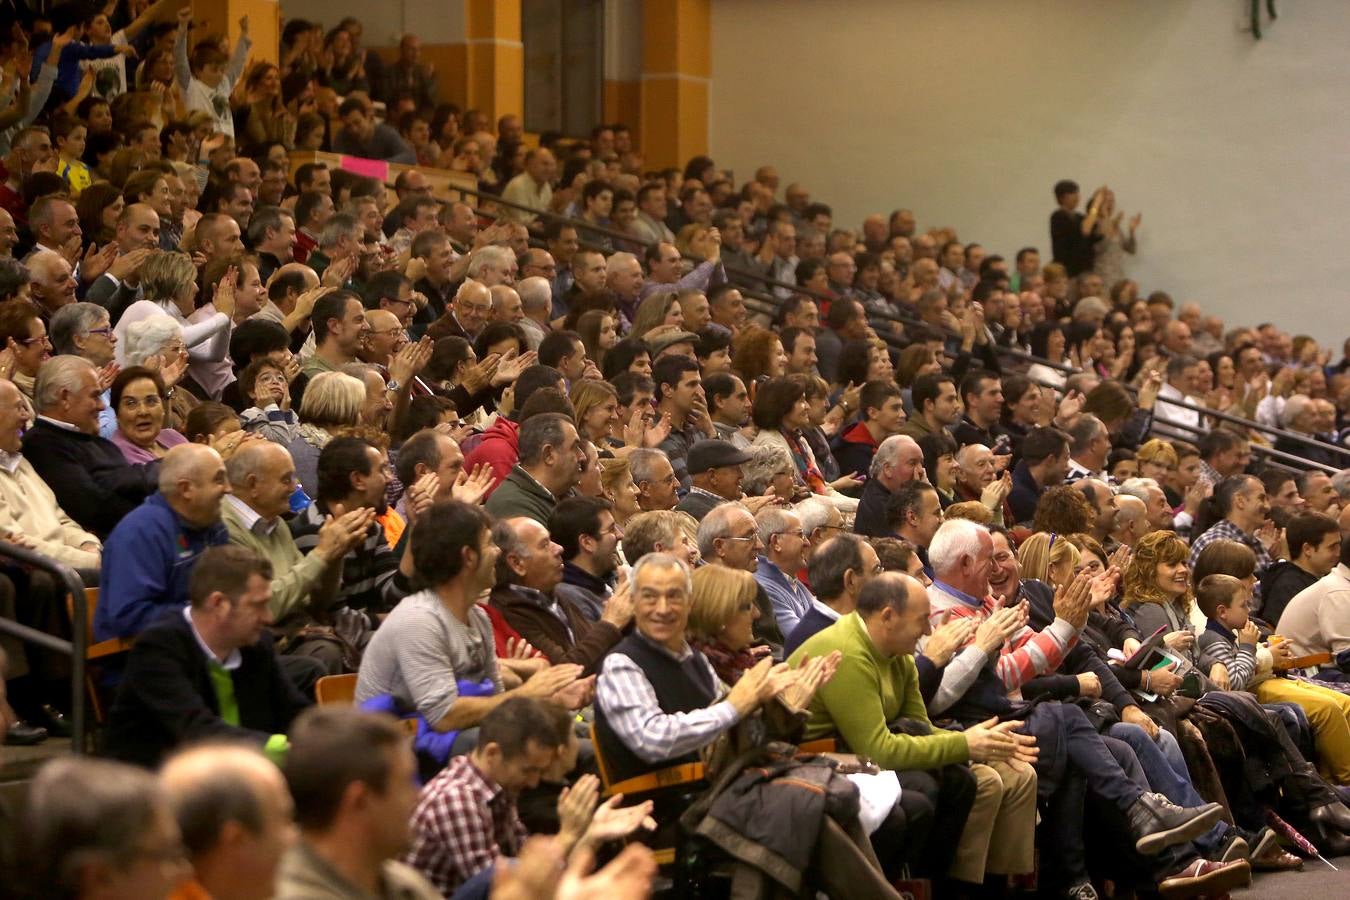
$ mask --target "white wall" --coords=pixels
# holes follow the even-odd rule
[[[1022,244],[1038,244],[1048,258],[1052,185],[1058,178],[1074,177],[1088,193],[1103,182],[1112,186],[1126,211],[1143,210],[1140,252],[1128,269],[1146,291],[1160,287],[1235,321],[1273,320],[1336,344],[1349,332],[1350,254],[1345,249],[1350,195],[1346,166],[1350,152],[1350,5],[1341,0],[1283,1],[1262,42],[1241,31],[1247,0],[846,0],[714,0],[711,155],[743,179],[766,161],[834,207],[836,222],[855,224],[866,214],[908,205],[924,226],[944,224],[1010,258]]]

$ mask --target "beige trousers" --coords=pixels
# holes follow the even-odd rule
[[[1002,875],[1026,873],[1034,870],[1034,844],[1036,819],[1037,777],[1031,766],[1022,762],[1014,761],[1009,763],[971,764],[971,770],[977,781],[975,801],[962,834],[949,875],[953,879],[978,884],[984,881],[986,873]]]

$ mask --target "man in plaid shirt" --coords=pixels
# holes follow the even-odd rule
[[[447,897],[471,877],[491,867],[498,856],[516,857],[527,833],[517,813],[516,797],[520,791],[537,786],[542,775],[560,764],[560,751],[570,746],[574,764],[576,741],[568,741],[572,722],[563,707],[533,698],[521,697],[505,701],[485,717],[479,727],[479,744],[470,754],[453,757],[445,769],[424,787],[412,819],[413,843],[405,861],[425,876]]]
[[[1262,480],[1250,475],[1235,475],[1223,479],[1216,487],[1212,499],[1224,518],[1193,540],[1188,563],[1193,572],[1202,551],[1217,540],[1224,539],[1235,541],[1249,547],[1256,556],[1257,566],[1255,574],[1259,578],[1284,553],[1282,546],[1283,538],[1269,521],[1271,507]],[[1254,588],[1254,609],[1260,609],[1260,581]]]

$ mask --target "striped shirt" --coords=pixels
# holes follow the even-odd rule
[[[1019,693],[1021,686],[1032,678],[1056,670],[1064,657],[1077,641],[1077,630],[1067,621],[1057,617],[1054,622],[1038,633],[1026,625],[1003,646],[995,663],[995,670],[1010,694]],[[996,601],[989,595],[982,601],[936,579],[929,592],[931,604],[930,620],[935,628],[954,618],[967,617],[982,623],[996,611]],[[975,641],[973,635],[968,643]]]

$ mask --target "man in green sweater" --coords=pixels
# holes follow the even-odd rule
[[[870,580],[859,593],[855,610],[808,640],[789,658],[792,665],[839,649],[844,657],[834,678],[818,691],[811,705],[805,739],[839,736],[849,750],[897,773],[903,788],[900,807],[911,824],[931,820],[931,827],[906,829],[906,856],[916,853],[932,867],[928,874],[968,885],[982,885],[987,875],[998,877],[1032,871],[1036,805],[1036,775],[1029,764],[1036,756],[1034,737],[1015,733],[1021,722],[987,722],[959,733],[932,727],[921,696],[914,654],[919,639],[930,633],[928,596],[922,585],[907,574],[888,572]]]
[[[276,576],[272,582],[270,606],[280,649],[285,654],[311,656],[323,662],[329,675],[345,671],[340,645],[336,641],[301,632],[328,618],[329,608],[337,595],[346,553],[360,545],[374,517],[374,509],[365,507],[334,516],[320,529],[318,544],[308,555],[302,555],[281,516],[289,511],[289,500],[296,487],[294,464],[286,448],[270,441],[252,441],[241,447],[228,462],[225,469],[233,491],[222,502],[222,518],[228,530],[230,543],[251,549],[269,561]]]

